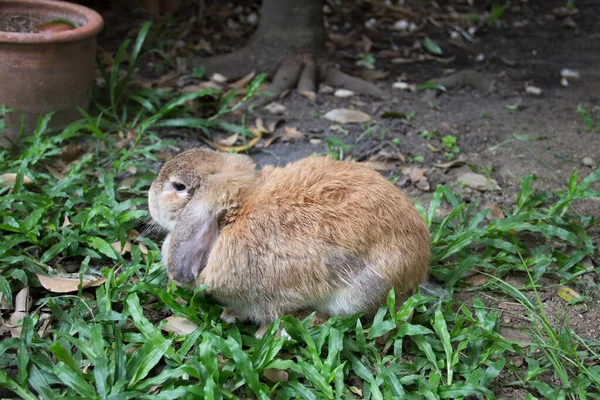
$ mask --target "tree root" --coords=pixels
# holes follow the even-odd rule
[[[303,65],[297,63],[290,59],[283,62],[276,72],[270,85],[265,90],[266,93],[257,97],[254,101],[241,105],[238,109],[242,111],[246,110],[249,106],[260,107],[266,105],[272,102],[280,96],[285,91],[292,88],[298,81],[302,72]]]
[[[326,67],[323,76],[324,82],[334,86],[341,86],[347,89],[382,99],[388,99],[389,95],[385,92],[375,85],[365,80],[351,76],[333,67]]]
[[[219,73],[229,78],[235,78],[243,76],[253,71],[262,72],[272,76],[272,81],[266,89],[266,93],[239,107],[240,112],[246,110],[250,107],[260,107],[268,104],[280,97],[286,90],[292,89],[295,85],[298,92],[313,101],[317,99],[317,91],[319,79],[332,86],[337,86],[381,99],[389,99],[389,94],[370,82],[347,74],[333,67],[327,62],[314,63],[314,57],[307,55],[279,56],[279,60],[273,60],[270,53],[261,50],[259,46],[248,46],[232,53],[206,58],[197,57],[192,60],[192,66],[203,67],[207,74]]]
[[[430,82],[438,84],[443,86],[449,90],[456,88],[459,88],[466,85],[480,91],[485,94],[491,93],[494,89],[494,82],[475,70],[463,70],[452,75],[433,79]]]

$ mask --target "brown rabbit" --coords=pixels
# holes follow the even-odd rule
[[[214,297],[228,308],[221,317],[229,323],[239,318],[261,324],[256,336],[261,337],[269,323],[281,316],[308,309],[332,316],[375,312],[385,301],[388,290],[393,286],[398,298],[408,295],[426,278],[430,254],[428,230],[413,204],[399,189],[370,167],[358,163],[337,161],[324,157],[308,157],[279,168],[268,166],[257,172],[249,156],[193,148],[178,155],[164,164],[149,191],[150,214],[157,223],[169,232],[162,248],[163,261],[171,278],[182,283],[192,281],[209,286]]]

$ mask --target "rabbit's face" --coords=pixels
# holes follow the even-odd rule
[[[254,185],[256,178],[252,161],[246,156],[224,153],[203,149],[194,149],[183,152],[165,163],[152,184],[148,194],[149,210],[152,218],[170,234],[163,245],[163,261],[169,272],[169,276],[176,281],[187,282],[196,278],[206,263],[213,245],[219,233],[219,219],[223,212],[240,202],[242,194]]]
[[[210,182],[210,177],[218,171],[223,160],[220,154],[209,150],[195,149],[181,154],[165,163],[160,170],[149,191],[149,208],[151,216],[157,223],[170,232],[174,230],[176,225],[183,215],[183,211],[194,196],[204,189],[203,186]]]

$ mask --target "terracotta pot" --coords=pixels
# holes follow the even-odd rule
[[[78,28],[60,32],[44,33],[26,33],[0,32],[0,103],[20,111],[25,119],[24,135],[32,133],[36,126],[39,115],[51,112],[56,112],[51,123],[53,127],[63,126],[81,117],[76,107],[88,109],[90,101],[91,91],[96,69],[96,37],[103,27],[102,17],[94,11],[81,5],[52,0],[0,0],[0,15],[18,14],[31,16],[46,23],[56,19],[65,19],[74,23]],[[5,146],[13,142],[18,133],[21,117],[20,113],[12,112],[5,117],[5,124],[10,126],[0,132],[0,144]]]

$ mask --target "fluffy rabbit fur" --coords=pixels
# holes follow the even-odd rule
[[[281,316],[303,310],[315,310],[329,316],[350,315],[360,312],[371,314],[384,303],[389,288],[394,287],[398,298],[408,295],[426,278],[430,254],[428,230],[412,203],[402,192],[373,169],[358,163],[337,161],[324,157],[308,157],[279,168],[268,166],[257,172],[250,158],[243,155],[223,153],[205,149],[193,149],[180,154],[164,164],[149,191],[149,207],[152,218],[169,233],[162,246],[162,258],[171,279],[183,283],[192,281],[209,286],[213,296],[228,308],[221,317],[230,323],[237,318],[254,321],[261,326],[256,336],[261,336],[269,323]]]

